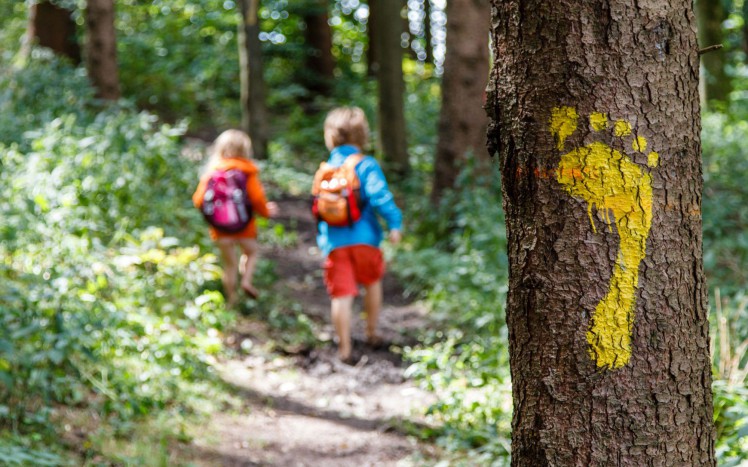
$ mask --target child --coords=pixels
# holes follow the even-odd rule
[[[251,141],[247,134],[238,130],[226,130],[216,139],[207,171],[201,178],[198,186],[192,198],[195,206],[201,209],[209,180],[214,171],[219,170],[227,171],[232,169],[241,171],[246,177],[246,190],[253,213],[264,217],[274,217],[277,213],[277,204],[266,201],[263,187],[259,179],[259,170],[251,159],[252,152]],[[259,293],[252,284],[254,270],[258,258],[257,233],[254,218],[252,217],[244,229],[235,233],[223,233],[214,227],[210,227],[210,235],[220,249],[223,266],[223,274],[222,279],[227,306],[233,307],[237,300],[237,292],[236,288],[239,265],[236,249],[237,244],[246,257],[242,269],[241,289],[251,298],[256,299]]]
[[[381,168],[374,158],[360,155],[369,137],[368,122],[363,111],[356,107],[344,107],[335,109],[328,114],[324,124],[324,141],[331,153],[327,162],[331,166],[339,168],[350,155],[360,159],[354,169],[360,183],[361,217],[350,225],[332,226],[320,219],[317,240],[320,249],[327,257],[324,266],[325,283],[331,299],[331,317],[339,340],[338,357],[345,362],[351,362],[351,341],[350,328],[353,299],[358,293],[358,285],[364,285],[364,310],[367,316],[366,331],[367,340],[370,345],[378,345],[380,340],[376,332],[377,321],[382,301],[382,278],[386,269],[380,246],[383,234],[375,213],[383,216],[390,230],[389,240],[396,245],[401,239],[402,213],[396,205]]]

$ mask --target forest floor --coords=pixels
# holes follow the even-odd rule
[[[434,402],[433,395],[422,390],[404,376],[405,365],[398,350],[417,342],[416,337],[428,324],[425,308],[403,298],[402,289],[390,273],[384,281],[385,297],[379,325],[381,336],[388,345],[375,349],[365,345],[363,319],[355,316],[353,328],[355,364],[342,364],[336,357],[336,347],[333,341],[334,332],[329,317],[329,301],[322,282],[321,267],[322,258],[315,248],[315,227],[306,200],[289,198],[278,201],[281,213],[278,219],[288,230],[297,232],[298,240],[294,246],[287,248],[263,246],[262,256],[273,262],[279,280],[266,293],[279,293],[303,305],[303,312],[313,323],[317,344],[287,348],[273,352],[262,351],[272,331],[262,317],[263,310],[255,310],[240,318],[235,329],[227,337],[227,344],[239,350],[248,338],[253,346],[248,353],[221,361],[219,365],[221,377],[241,401],[241,407],[213,414],[201,429],[202,436],[193,438],[188,449],[193,462],[209,466],[391,466],[431,464],[438,456],[438,449],[414,436],[414,428],[425,423],[423,416],[426,407]],[[360,310],[359,298],[355,306]]]

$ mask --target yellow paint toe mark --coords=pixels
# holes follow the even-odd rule
[[[630,135],[632,132],[632,128],[630,123],[624,120],[619,120],[615,122],[614,129],[614,134],[619,137],[626,136]]]
[[[635,138],[632,144],[632,148],[636,151],[640,152],[644,152],[646,150],[647,146],[647,140],[643,137],[640,136]]]
[[[576,131],[578,122],[578,115],[576,109],[572,107],[564,106],[553,108],[551,113],[550,128],[552,134],[556,137],[558,150],[563,150],[567,138]]]
[[[608,123],[608,119],[607,114],[603,113],[595,112],[590,114],[589,121],[590,119],[590,124],[594,131],[601,131],[607,128]]]
[[[658,167],[659,163],[659,154],[656,152],[650,152],[648,155],[648,166],[651,167]]]

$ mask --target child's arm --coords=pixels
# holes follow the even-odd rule
[[[374,162],[366,172],[365,178],[363,181],[363,190],[368,202],[375,210],[380,215],[384,218],[387,223],[388,228],[392,231],[401,231],[402,227],[402,213],[395,203],[394,197],[390,191],[384,174],[379,164]]]
[[[197,188],[192,197],[193,204],[196,208],[200,209],[201,207],[204,195],[207,188],[207,184],[209,180],[209,176],[203,176],[200,180]]]
[[[267,202],[264,191],[264,189],[260,181],[257,173],[254,174],[249,176],[247,182],[247,192],[249,197],[253,212],[258,215],[264,217],[273,217],[277,209],[276,204]]]

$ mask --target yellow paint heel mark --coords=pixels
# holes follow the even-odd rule
[[[639,278],[639,266],[646,253],[646,243],[652,221],[653,192],[651,175],[632,161],[629,157],[601,142],[594,142],[562,155],[557,172],[557,180],[569,194],[586,202],[592,229],[596,232],[592,214],[593,207],[602,212],[611,232],[615,222],[620,240],[620,248],[613,270],[607,294],[596,306],[587,335],[590,356],[596,361],[597,366],[615,369],[627,364],[631,356],[631,337],[636,305],[636,290]],[[615,121],[613,132],[618,136],[629,136],[632,132],[631,125],[624,120]],[[596,113],[589,118],[592,129],[603,128],[599,115],[605,115]],[[633,144],[635,149],[644,151],[647,145],[646,138],[637,137]],[[655,151],[648,155],[649,166],[657,166],[659,156]],[[562,126],[551,119],[551,133],[558,134],[554,129]]]

